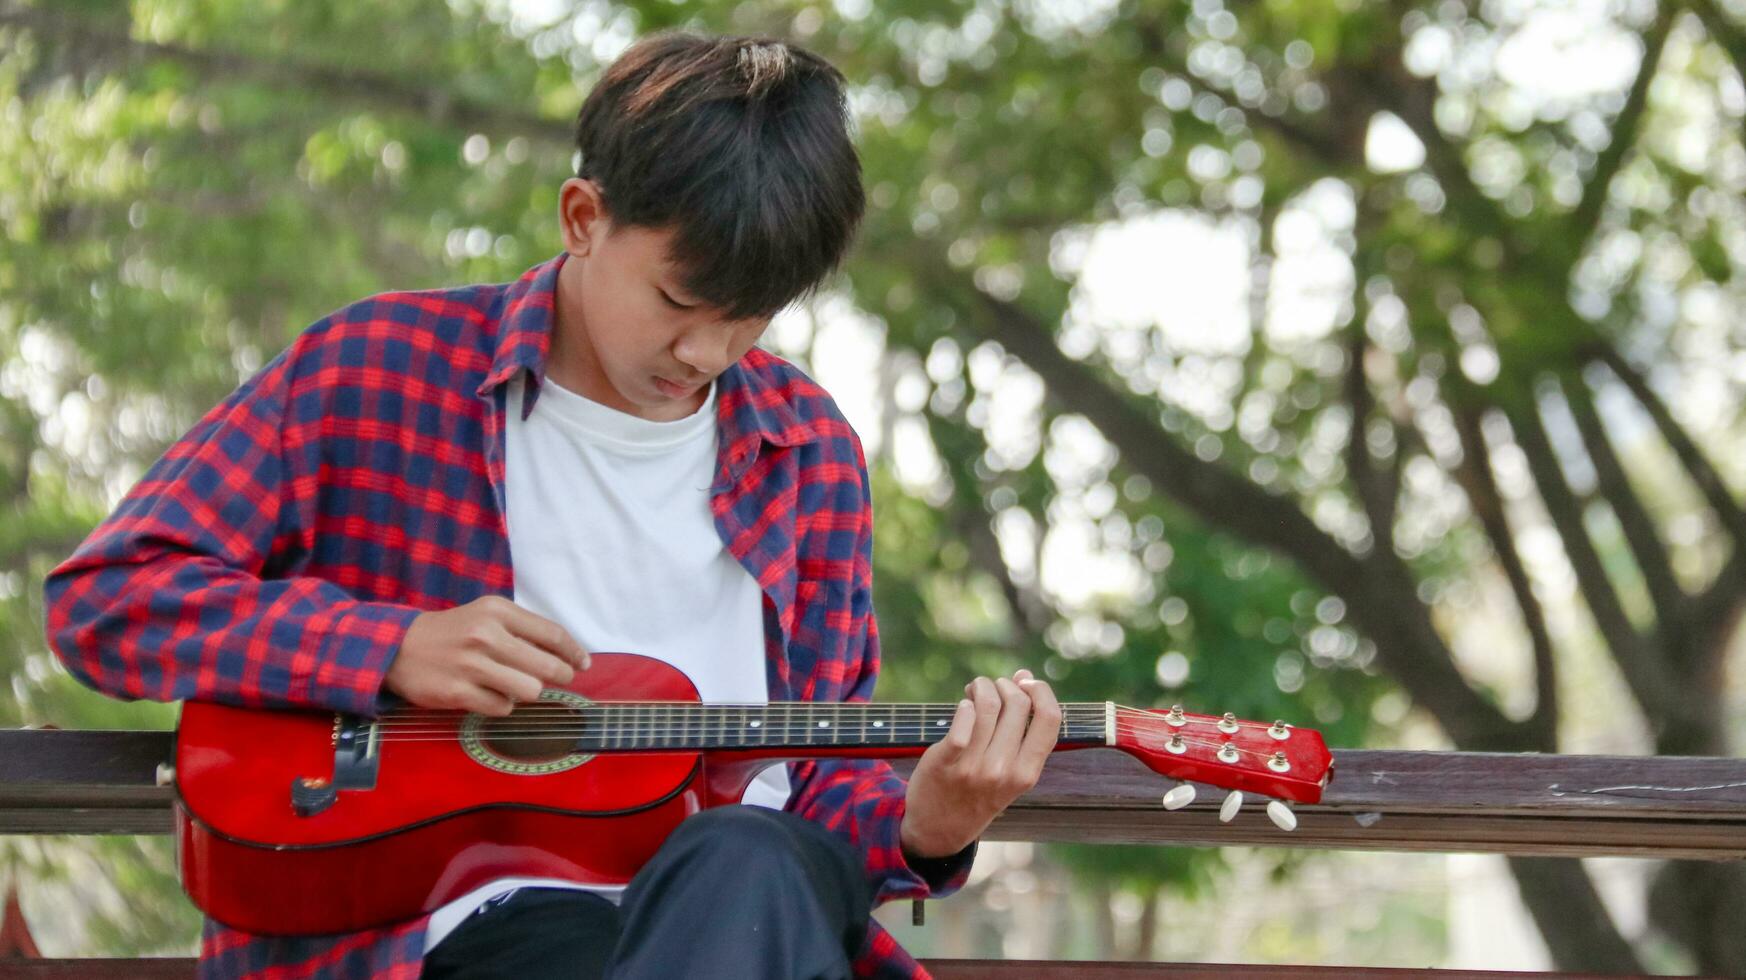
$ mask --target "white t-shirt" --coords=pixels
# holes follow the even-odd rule
[[[674,422],[654,422],[611,409],[545,380],[531,415],[521,419],[526,373],[510,383],[507,400],[505,491],[516,603],[565,627],[587,650],[640,653],[672,664],[688,676],[705,702],[766,703],[768,696],[761,588],[721,542],[708,501],[718,456],[714,384],[700,410]],[[504,878],[484,885],[433,912],[424,942],[427,953],[487,899],[525,885],[587,889],[617,902],[622,887],[588,886],[556,879]],[[782,808],[791,793],[784,765],[765,768],[742,797],[742,803]]]

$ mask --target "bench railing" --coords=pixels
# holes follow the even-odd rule
[[[1166,812],[1159,803],[1167,783],[1124,752],[1088,750],[1053,755],[1038,786],[1018,800],[991,828],[989,839],[1218,846],[1232,844],[1341,849],[1492,853],[1533,856],[1625,856],[1726,861],[1746,858],[1746,759],[1580,756],[1354,750],[1335,750],[1335,777],[1319,805],[1298,807],[1296,832],[1279,832],[1255,804],[1229,824],[1218,821],[1219,791],[1205,786],[1187,809]],[[171,789],[158,783],[173,755],[173,734],[161,731],[0,730],[0,834],[159,834],[172,830]],[[1110,980],[1145,977],[1432,977],[1453,980],[1521,974],[1341,967],[933,960],[926,963],[941,980],[1011,977]],[[188,977],[193,964],[186,960],[6,960],[0,967],[10,975],[58,980],[121,976]]]
[[[1015,803],[991,828],[990,839],[1005,840],[1284,846],[1335,849],[1477,852],[1540,856],[1629,856],[1710,860],[1746,859],[1746,760],[1721,758],[1579,756],[1359,750],[1335,750],[1335,777],[1319,805],[1298,807],[1299,829],[1279,832],[1254,805],[1228,825],[1216,819],[1222,792],[1205,786],[1189,808],[1169,813],[1159,803],[1167,783],[1125,753],[1094,749],[1052,756],[1039,785]],[[159,767],[172,759],[170,732],[0,730],[0,834],[165,834],[171,829],[171,790],[156,784]]]

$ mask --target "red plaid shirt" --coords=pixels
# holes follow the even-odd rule
[[[77,679],[111,696],[377,714],[385,674],[411,621],[421,612],[513,592],[504,491],[506,383],[525,369],[534,375],[520,412],[529,413],[544,377],[561,255],[510,283],[375,295],[318,321],[176,442],[45,585],[48,641]],[[768,687],[772,700],[858,701],[871,697],[880,662],[871,598],[871,494],[859,440],[828,395],[791,364],[754,349],[717,381],[718,464],[710,501],[722,541],[764,589]],[[790,810],[834,830],[861,850],[879,901],[950,893],[969,873],[970,852],[925,879],[905,862],[898,843],[906,786],[882,761],[827,760],[792,764]],[[201,976],[418,976],[427,921],[422,918],[393,927],[345,935],[290,939],[255,936],[206,921]],[[924,977],[920,966],[875,922],[856,968],[863,976]]]

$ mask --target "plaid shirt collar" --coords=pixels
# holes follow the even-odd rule
[[[476,393],[485,399],[523,370],[531,371],[532,379],[521,411],[524,421],[533,409],[544,381],[556,305],[558,274],[569,255],[563,253],[527,271],[505,291],[491,369]],[[746,369],[743,361],[734,363],[718,377],[716,397],[719,456],[731,468],[756,455],[758,441],[786,447],[813,441],[819,437],[816,428],[805,424],[762,374]]]

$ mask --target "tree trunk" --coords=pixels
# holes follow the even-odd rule
[[[1746,905],[1746,865],[1691,861],[1671,861],[1656,874],[1649,896],[1649,921],[1691,953],[1700,975],[1746,977],[1746,924],[1742,918]]]
[[[1127,959],[1136,961],[1149,962],[1155,958],[1156,954],[1157,921],[1161,896],[1163,891],[1161,887],[1154,886],[1145,893],[1132,948]]]
[[[1579,859],[1510,857],[1509,862],[1520,896],[1532,915],[1558,970],[1587,973],[1644,973],[1644,969],[1628,941],[1619,932]]]
[[[1115,921],[1112,905],[1113,891],[1105,881],[1097,879],[1090,882],[1090,891],[1095,934],[1099,960],[1114,960],[1117,956],[1117,947]]]

